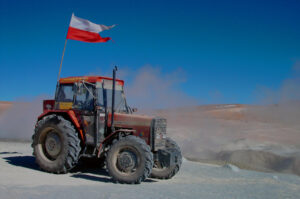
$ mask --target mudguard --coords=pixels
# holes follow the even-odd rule
[[[62,115],[66,117],[66,116],[69,117],[65,119],[69,119],[79,133],[80,135],[80,137],[83,143],[85,142],[85,137],[83,133],[83,131],[76,115],[74,111],[72,110],[46,110],[38,117],[38,121],[42,119],[44,116],[52,114]]]

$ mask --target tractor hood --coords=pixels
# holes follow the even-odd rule
[[[114,119],[115,119],[114,125],[117,127],[129,128],[138,127],[150,127],[152,119],[153,119],[152,117],[143,115],[127,114],[119,113],[115,113]]]
[[[114,120],[114,124],[115,128],[120,128],[131,129],[135,131],[134,134],[135,135],[140,137],[146,141],[146,143],[150,145],[153,135],[151,135],[151,132],[154,132],[150,129],[153,129],[152,125],[153,121],[154,118],[150,117],[151,116],[139,115],[131,114],[115,113]]]

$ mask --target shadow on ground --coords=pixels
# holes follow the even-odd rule
[[[96,176],[92,175],[89,173],[81,173],[73,174],[71,177],[84,179],[87,180],[102,182],[108,183],[112,183],[114,182],[110,177],[107,172],[103,169],[100,170],[104,173],[99,176]],[[152,179],[147,179],[143,182],[149,183],[158,182]]]
[[[73,169],[69,172],[72,174],[71,177],[94,181],[109,183],[112,183],[113,181],[110,177],[106,170],[103,168],[92,161],[84,162],[80,161],[78,165]],[[39,167],[35,162],[35,157],[31,156],[12,156],[10,157],[3,157],[4,160],[8,163],[14,166],[24,167],[25,168],[34,170],[41,171]],[[144,182],[152,183],[153,182],[158,182],[152,179],[148,179]],[[18,152],[3,152],[0,154],[15,154]]]
[[[104,166],[103,160],[99,159],[87,158],[82,158],[76,167],[70,171],[70,173],[74,173],[71,177],[84,179],[94,181],[99,181],[107,183],[111,183],[114,182],[110,177]],[[158,182],[152,179],[147,179],[143,182],[149,183]],[[96,174],[97,176],[93,175]]]
[[[7,163],[11,164],[12,165],[26,168],[36,170],[40,170],[38,166],[35,162],[35,158],[32,156],[14,156],[10,157],[6,157],[2,158],[5,159]]]
[[[82,158],[79,162],[76,167],[71,170],[70,173],[72,173],[71,177],[85,179],[85,180],[98,181],[107,183],[111,183],[113,182],[101,163],[95,159],[92,159]]]

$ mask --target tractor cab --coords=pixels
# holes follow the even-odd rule
[[[61,80],[56,92],[55,103],[55,109],[65,110],[72,109],[85,111],[89,111],[93,112],[96,108],[104,110],[107,109],[111,109],[112,105],[113,80],[106,78],[97,76],[87,77],[72,77],[59,79]],[[124,84],[123,80],[116,80],[115,93],[115,104],[114,111],[122,113],[131,113],[131,111],[127,104],[123,88]]]

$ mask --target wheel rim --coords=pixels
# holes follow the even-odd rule
[[[50,157],[55,159],[60,153],[62,147],[61,145],[61,141],[60,137],[56,132],[52,131],[48,133],[45,140],[45,150],[46,152]]]
[[[54,161],[58,158],[61,153],[61,152],[63,149],[63,143],[62,139],[60,135],[55,129],[51,127],[44,128],[40,135],[39,140],[38,149],[40,152],[40,153],[44,159],[50,161]]]
[[[134,173],[140,165],[139,153],[138,152],[135,148],[127,147],[122,149],[118,151],[118,153],[115,165],[119,172],[126,175]]]

